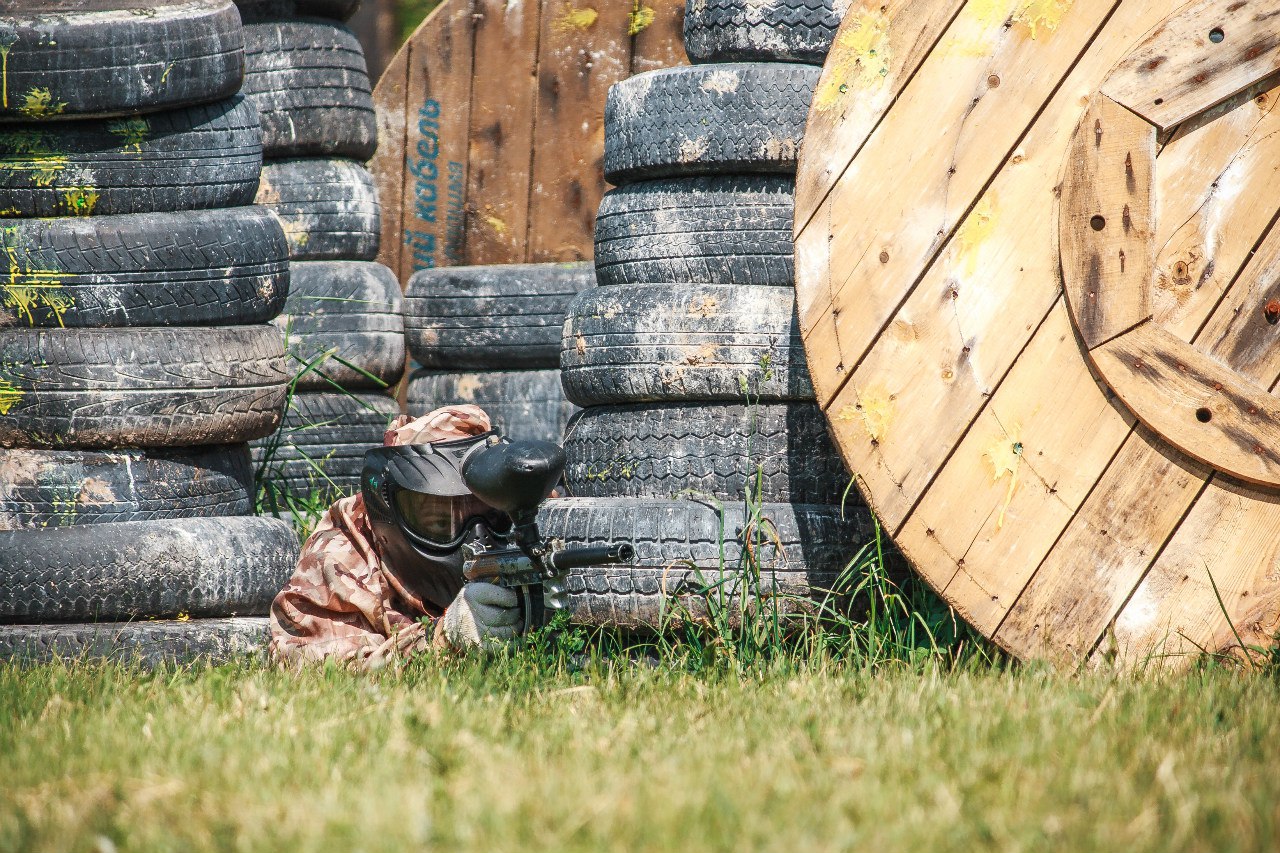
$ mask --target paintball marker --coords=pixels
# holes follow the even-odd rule
[[[564,583],[570,569],[599,565],[628,563],[634,560],[634,547],[628,542],[568,549],[558,540],[543,538],[537,526],[537,509],[549,497],[561,477],[566,463],[563,448],[546,441],[505,442],[494,439],[489,445],[471,455],[462,466],[463,481],[479,500],[510,515],[514,525],[511,537],[515,545],[487,548],[477,542],[464,546],[464,576],[467,581],[485,581],[516,590],[520,596],[526,630],[545,625],[555,612],[569,605]]]

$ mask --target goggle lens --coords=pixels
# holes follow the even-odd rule
[[[504,534],[510,530],[512,523],[507,515],[487,505],[472,495],[446,497],[402,490],[395,493],[395,501],[400,515],[406,525],[416,534],[428,542],[440,546],[452,546],[478,520],[483,521],[493,533]]]

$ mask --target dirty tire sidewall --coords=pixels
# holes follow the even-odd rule
[[[135,3],[83,4],[81,9],[67,8],[32,12],[8,11],[0,19],[0,45],[7,45],[4,61],[6,100],[0,107],[0,122],[114,116],[150,112],[218,100],[236,94],[243,74],[243,45],[240,19],[231,0],[204,3],[187,1]]]
[[[265,615],[273,598],[296,567],[299,541],[290,526],[276,519],[245,517],[241,518],[181,519],[0,532],[0,622],[82,621],[118,621],[151,617]]]
[[[0,327],[19,325],[52,328],[148,326],[235,325],[267,322],[282,310],[289,287],[289,263],[284,235],[277,218],[261,206],[226,209],[91,217],[8,220],[0,231],[0,240],[18,280],[0,306]]]
[[[575,295],[595,285],[595,273],[590,263],[452,267],[422,270],[410,277],[405,296],[405,327],[411,354],[423,367],[445,369],[504,369],[555,368],[558,363],[564,317]]]
[[[566,423],[578,408],[565,398],[558,370],[489,371],[468,373],[419,370],[411,374],[407,392],[407,406],[410,414],[419,416],[439,407],[461,403],[478,405],[488,414],[494,427],[510,438],[562,442]]]
[[[198,447],[167,450],[126,450],[114,452],[12,449],[0,453],[0,529],[49,528],[88,524],[180,518],[248,515],[252,510],[253,474],[247,444],[223,447]]]
[[[30,665],[44,664],[56,660],[108,660],[152,666],[163,664],[184,664],[199,660],[215,664],[250,658],[265,659],[270,635],[270,620],[265,617],[234,617],[219,619],[154,620],[135,622],[80,623],[37,625],[0,625],[0,660]]]
[[[849,3],[838,0],[706,0],[694,0],[688,3],[683,25],[684,45],[691,62],[695,64],[740,62],[794,62],[823,66],[841,22],[842,14],[837,8],[846,8]]]
[[[373,260],[378,253],[380,230],[380,210],[373,177],[363,165],[348,159],[295,159],[270,162],[263,167],[256,202],[275,211],[282,221],[292,260]]]
[[[270,325],[181,329],[0,329],[0,447],[75,448],[167,447],[239,443],[269,434],[278,425],[290,377],[280,332]]]
[[[291,264],[291,286],[284,313],[273,322],[287,337],[287,346],[300,372],[294,388],[300,391],[332,391],[388,388],[398,382],[405,366],[405,342],[402,294],[393,272],[379,263],[359,261],[311,261]]]
[[[785,402],[814,400],[794,305],[794,293],[790,288],[687,284],[673,285],[650,284],[601,287],[584,292],[573,303],[565,323],[561,359],[562,379],[566,396],[579,406],[653,401]]]
[[[604,170],[607,181],[618,185],[642,179],[699,174],[794,173],[811,100],[821,69],[815,66],[791,63],[735,63],[722,65],[674,67],[639,74],[611,86],[606,100]]]
[[[599,285],[666,282],[790,286],[794,285],[793,241],[794,179],[789,176],[739,175],[641,181],[605,193],[598,211],[595,228],[595,265]]]
[[[0,208],[12,217],[48,217],[122,214],[233,207],[252,204],[262,164],[261,134],[256,110],[242,95],[210,104],[123,118],[0,125]]]

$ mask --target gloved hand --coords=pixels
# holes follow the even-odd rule
[[[505,640],[513,638],[520,633],[522,626],[518,595],[514,590],[483,582],[471,582],[464,586],[441,618],[438,631],[452,649],[462,650],[478,647],[487,640]]]

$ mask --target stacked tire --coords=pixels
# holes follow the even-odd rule
[[[292,286],[284,311],[274,322],[284,335],[294,371],[287,413],[278,433],[253,445],[265,512],[305,518],[358,487],[364,451],[382,441],[385,428],[400,409],[388,391],[401,379],[405,361],[401,292],[393,272],[372,260],[378,252],[379,206],[373,179],[364,164],[376,150],[377,135],[371,83],[360,43],[341,21],[354,12],[359,0],[238,0],[244,19],[246,71],[244,90],[260,114],[265,163],[256,201],[276,212],[283,224],[292,268]]]
[[[290,285],[285,236],[275,216],[253,203],[263,154],[256,110],[241,94],[243,37],[239,15],[230,1],[78,0],[37,4],[37,10],[0,12],[5,78],[0,107],[0,232],[7,266],[0,297],[0,657],[28,659],[85,654],[162,659],[203,654],[219,656],[264,645],[268,605],[297,561],[297,537],[282,521],[253,517],[253,478],[247,442],[273,432],[281,418],[288,382],[284,347],[271,321],[283,306]]]
[[[559,442],[575,407],[564,397],[558,372],[561,329],[568,306],[578,294],[594,286],[595,274],[590,263],[544,263],[437,268],[420,270],[411,277],[405,292],[405,325],[409,352],[419,367],[411,374],[406,398],[409,411],[417,415],[439,406],[461,403],[478,405],[488,413],[494,427],[508,437]]]
[[[561,366],[567,398],[585,408],[570,422],[566,437],[568,499],[549,502],[541,515],[546,531],[574,545],[630,539],[638,554],[634,565],[583,570],[568,581],[576,621],[643,629],[776,607],[779,612],[811,609],[813,599],[824,599],[873,529],[868,511],[846,500],[850,480],[830,439],[811,386],[795,314],[792,248],[794,170],[812,93],[839,20],[828,0],[689,0],[685,20],[685,45],[694,66],[659,69],[613,85],[605,109],[605,177],[617,187],[604,196],[596,221],[595,262],[599,287],[577,298],[564,325]]]

